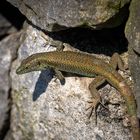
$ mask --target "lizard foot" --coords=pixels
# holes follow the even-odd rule
[[[88,105],[90,106],[86,108],[86,111],[90,110],[90,112],[88,116],[89,120],[91,116],[92,116],[93,110],[96,116],[96,110],[100,102],[100,101],[97,100],[93,98],[91,100],[87,101],[90,105]]]
[[[96,111],[99,104],[101,104],[106,109],[108,110],[108,108],[101,102],[101,100],[97,100],[98,99],[92,98],[90,101],[87,101],[90,104],[88,108],[86,108],[86,111],[90,110],[90,112],[89,114],[88,117],[90,119],[91,116],[91,117],[94,110],[95,116],[97,116],[97,114]],[[97,117],[96,120],[97,120]],[[90,109],[91,109],[91,110]]]

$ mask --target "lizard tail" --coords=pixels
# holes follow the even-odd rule
[[[136,140],[140,140],[140,134],[139,121],[136,115],[132,115],[134,116],[130,116],[130,119],[132,131],[133,139]]]
[[[131,125],[132,132],[133,138],[135,140],[140,140],[140,132],[139,119],[137,118],[136,105],[135,98],[130,87],[123,81],[124,82],[120,82],[120,92],[124,98],[126,102],[128,114],[129,114],[129,118]]]

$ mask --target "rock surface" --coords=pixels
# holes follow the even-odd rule
[[[132,0],[130,7],[130,13],[128,21],[126,25],[125,33],[129,43],[129,62],[130,68],[132,75],[132,76],[134,80],[134,87],[136,99],[137,101],[138,109],[137,113],[139,118],[140,118],[140,9],[140,1],[138,0]]]
[[[122,6],[123,8],[125,4],[128,4],[130,0],[50,0],[52,1],[46,0],[23,0],[6,0],[18,8],[27,18],[30,21],[35,25],[40,28],[45,30],[52,31],[56,31],[64,29],[70,27],[74,27],[83,26],[95,28],[114,27],[118,26],[119,25],[125,20],[126,16],[125,10],[122,10]]]
[[[10,101],[9,96],[11,87],[9,74],[12,60],[15,58],[18,44],[19,40],[20,33],[18,33],[7,37],[0,42],[0,119],[0,139],[2,139],[2,138],[6,132],[9,127],[9,117],[10,105]]]
[[[12,25],[1,13],[0,16],[0,38],[8,34],[15,32],[17,32],[17,29],[14,27]]]
[[[34,72],[22,75],[17,75],[15,72],[21,61],[28,56],[34,53],[54,50],[56,48],[53,48],[48,45],[44,45],[46,42],[42,36],[42,32],[30,26],[25,30],[23,42],[22,42],[18,52],[18,58],[13,62],[11,70],[12,88],[12,98],[13,102],[11,116],[11,126],[12,138],[15,140],[23,139],[30,140],[36,140],[40,139],[44,140],[55,139],[66,139],[70,140],[79,139],[83,140],[86,139],[97,139],[112,140],[116,139],[123,140],[129,140],[131,137],[130,132],[128,128],[122,127],[122,121],[118,121],[119,116],[121,119],[124,115],[124,107],[120,106],[117,109],[115,105],[109,105],[110,116],[104,114],[109,114],[103,108],[103,112],[98,116],[97,120],[98,122],[96,126],[94,114],[89,121],[88,116],[88,112],[84,111],[87,107],[87,100],[91,97],[88,88],[88,86],[92,79],[83,77],[71,76],[66,76],[66,82],[63,86],[57,79],[53,78],[51,71],[48,70],[40,72]],[[116,90],[107,85],[104,89],[100,90],[100,94],[105,93],[110,95],[109,98],[115,99],[113,102],[122,104],[122,99],[116,94]]]
[[[51,38],[45,35],[40,31],[36,29],[41,28],[46,31],[54,31],[63,30],[67,28],[80,26],[96,28],[96,29],[108,27],[113,27],[117,26],[124,21],[125,13],[124,7],[131,0],[118,0],[114,1],[110,0],[89,0],[85,1],[75,0],[56,0],[49,1],[39,0],[41,1],[33,0],[28,1],[26,0],[7,0],[19,9],[36,28],[30,26],[24,27],[21,38],[20,45],[18,40],[13,42],[20,46],[18,52],[18,57],[12,64],[10,76],[11,76],[11,94],[12,100],[11,119],[10,130],[5,140],[17,140],[21,139],[32,140],[36,140],[40,139],[44,140],[49,139],[72,139],[70,140],[79,139],[97,139],[112,140],[116,139],[123,140],[123,139],[127,140],[131,139],[131,134],[129,129],[123,126],[128,126],[127,122],[128,120],[125,114],[125,108],[123,105],[124,102],[120,96],[118,96],[117,91],[109,85],[106,85],[105,88],[99,90],[104,102],[110,102],[114,104],[107,104],[108,111],[100,106],[97,111],[98,115],[97,120],[97,126],[95,123],[95,113],[89,121],[88,117],[88,112],[84,111],[87,107],[87,100],[91,97],[88,86],[92,79],[84,77],[80,77],[73,75],[70,76],[66,74],[66,81],[64,85],[54,78],[52,72],[48,70],[40,72],[34,72],[22,75],[18,75],[15,73],[16,69],[24,58],[34,53],[54,50],[54,48],[49,45],[45,45],[46,41],[43,36],[44,36],[48,39],[53,40]],[[96,41],[96,37],[92,40],[90,35],[87,40],[82,39],[81,44],[88,49],[89,49],[88,43],[96,42],[102,45],[102,41],[100,41],[100,34]],[[111,41],[111,43],[116,45],[116,41],[113,39],[114,35],[104,40]],[[103,46],[103,51],[106,48],[109,54],[108,47]],[[4,116],[7,110],[4,107]],[[5,101],[6,108],[9,103]],[[73,48],[65,48],[69,50]],[[124,79],[128,79],[127,75]],[[8,78],[8,86],[10,84]],[[7,101],[7,93],[5,96]],[[120,43],[123,40],[119,40]],[[47,43],[51,45],[51,42]],[[12,58],[10,57],[10,63]],[[86,31],[85,34],[87,36]],[[135,50],[137,50],[137,46]]]

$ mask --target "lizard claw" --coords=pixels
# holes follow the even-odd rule
[[[90,105],[90,106],[86,108],[86,112],[87,111],[90,109],[91,109],[89,115],[88,116],[89,120],[92,115],[93,111],[94,111],[96,118],[97,116],[96,111],[99,104],[101,104],[104,108],[108,110],[108,108],[100,101],[102,100],[98,100],[93,98],[91,99],[93,100],[87,101]],[[97,118],[95,119],[97,120]],[[97,122],[98,121],[96,121],[96,122]]]
[[[86,108],[86,112],[87,111],[90,109],[91,109],[89,114],[88,116],[89,120],[92,115],[94,109],[96,113],[96,109],[98,105],[98,104],[101,102],[93,98],[92,100],[88,101],[87,101],[90,105],[90,106]]]

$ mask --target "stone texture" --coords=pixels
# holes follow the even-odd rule
[[[140,5],[140,1],[138,0],[132,0],[131,4],[129,8],[130,12],[128,20],[126,26],[126,30],[125,28],[126,35],[131,46],[136,52],[140,54],[140,25],[139,27],[140,19],[140,9],[139,11]],[[131,45],[132,44],[134,45]]]
[[[9,96],[11,87],[9,73],[12,60],[16,57],[16,52],[19,40],[20,33],[16,33],[18,34],[14,34],[7,37],[0,42],[0,119],[0,139],[2,139],[2,138],[6,132],[9,126],[9,120],[10,102],[10,98],[9,100],[10,94]]]
[[[13,26],[12,25],[1,13],[0,15],[0,38],[6,35],[17,31],[17,29]]]
[[[82,26],[96,28],[114,27],[120,25],[125,19],[126,15],[125,10],[122,10],[122,6],[123,8],[125,4],[128,4],[130,0],[50,0],[52,1],[46,0],[16,0],[6,0],[18,8],[27,18],[30,21],[39,28],[50,31],[56,31],[71,27],[75,27]]]
[[[87,106],[87,100],[91,97],[88,88],[88,86],[92,79],[91,78],[72,76],[66,76],[66,82],[63,86],[59,81],[52,77],[52,73],[48,70],[40,72],[34,72],[22,75],[16,75],[15,72],[21,61],[28,56],[34,53],[54,50],[55,48],[50,47],[50,45],[44,45],[46,42],[42,36],[42,32],[30,26],[29,25],[23,34],[24,38],[22,42],[18,51],[18,58],[13,62],[11,70],[12,88],[12,99],[13,101],[11,115],[11,126],[12,138],[15,140],[23,139],[30,140],[36,140],[40,139],[42,140],[57,139],[55,140],[64,139],[72,140],[79,139],[83,140],[88,139],[97,139],[112,140],[116,139],[123,140],[128,140],[131,138],[130,131],[126,128],[122,126],[122,122],[117,119],[124,117],[124,107],[120,106],[117,109],[115,105],[110,105],[109,110],[112,116],[108,117],[109,112],[107,110],[105,111],[102,107],[102,113],[100,112],[97,120],[98,122],[96,126],[94,114],[89,121],[88,114],[85,110]],[[108,84],[104,89],[100,90],[100,94],[105,93],[105,95],[110,95],[110,98],[115,98],[115,102],[122,104],[122,99],[116,93],[117,91]],[[71,49],[70,47],[65,49]]]
[[[138,108],[138,116],[140,119],[140,23],[139,25],[140,21],[140,1],[138,0],[132,0],[131,4],[129,10],[130,8],[130,13],[128,21],[126,25],[125,33],[129,43],[129,62],[130,68],[134,81],[134,89],[137,102]]]

